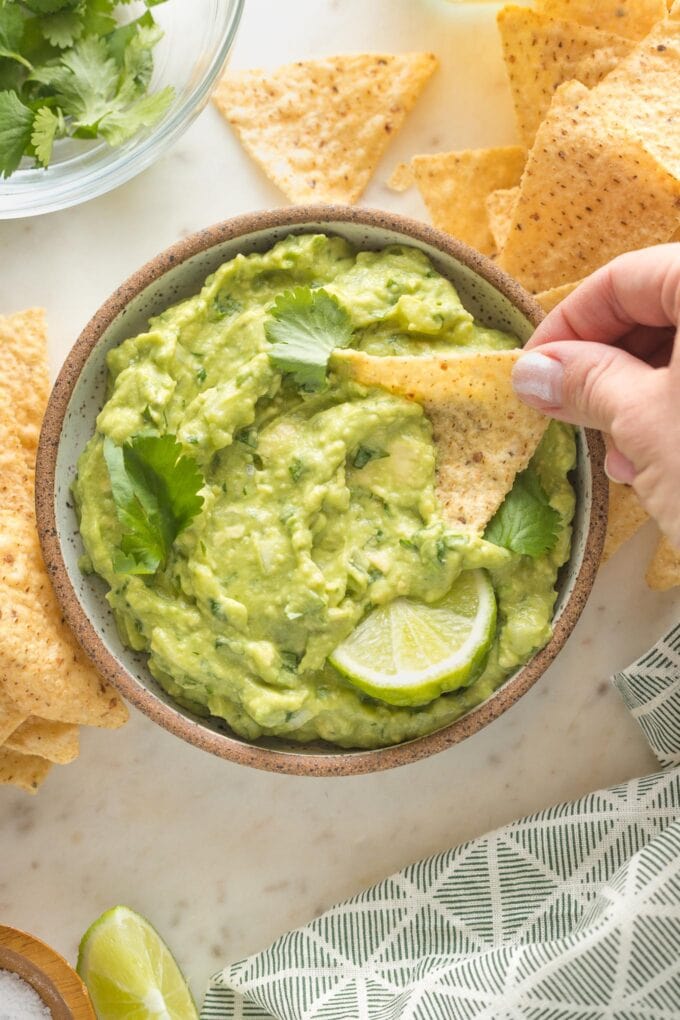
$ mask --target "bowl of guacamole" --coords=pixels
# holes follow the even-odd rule
[[[197,233],[160,255],[123,284],[88,324],[63,367],[48,407],[38,458],[37,509],[43,550],[67,619],[96,666],[130,701],[170,731],[218,755],[270,770],[321,775],[371,771],[415,760],[467,737],[505,710],[537,680],[565,642],[587,598],[597,566],[606,524],[606,493],[599,436],[549,421],[487,523],[475,523],[464,508],[451,512],[441,478],[442,445],[427,405],[387,386],[366,384],[345,367],[363,359],[378,372],[406,359],[437,359],[444,368],[462,356],[508,357],[528,339],[541,313],[529,295],[482,256],[441,232],[392,214],[335,207],[313,207],[248,215]],[[489,432],[467,465],[479,496],[493,473]]]

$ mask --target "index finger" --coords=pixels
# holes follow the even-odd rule
[[[556,340],[584,340],[614,344],[638,325],[661,327],[676,326],[680,320],[680,243],[671,243],[621,255],[588,278],[543,320],[526,346],[531,348]]]

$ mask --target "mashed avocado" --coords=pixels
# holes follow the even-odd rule
[[[267,253],[233,258],[210,277],[200,293],[151,320],[148,332],[129,339],[109,353],[110,391],[93,436],[81,456],[74,488],[88,567],[104,577],[123,642],[148,653],[150,671],[170,694],[196,712],[222,717],[236,733],[250,739],[272,735],[301,742],[320,738],[346,747],[376,747],[408,740],[444,726],[480,702],[550,638],[557,571],[569,554],[574,497],[567,475],[576,462],[572,428],[552,422],[532,462],[550,503],[560,513],[559,539],[550,553],[538,558],[514,554],[483,541],[455,534],[443,521],[434,491],[435,454],[429,421],[418,404],[333,377],[322,392],[305,393],[272,366],[263,326],[276,296],[294,286],[323,286],[351,316],[355,346],[376,355],[517,347],[516,338],[475,324],[452,286],[419,251],[395,245],[380,252],[357,252],[339,237],[306,235],[286,238]],[[404,595],[431,603],[444,596],[462,569],[488,568],[498,601],[498,629],[484,672],[469,686],[418,708],[395,707],[364,696],[327,663],[328,656],[370,609]],[[166,565],[150,578],[115,571],[111,557],[121,535],[102,449],[105,436],[120,446],[133,436],[173,434],[197,462],[205,479],[203,508],[176,540]]]

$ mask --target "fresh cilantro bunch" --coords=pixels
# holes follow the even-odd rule
[[[173,435],[167,434],[161,437],[149,435],[136,435],[122,447],[116,446],[109,437],[105,438],[103,448],[117,516],[123,531],[120,548],[113,552],[113,567],[118,572],[149,576],[165,565],[172,543],[203,507],[203,497],[198,494],[205,482],[194,459],[185,454]]]
[[[488,525],[484,536],[486,540],[520,554],[537,558],[547,553],[555,546],[560,520],[558,512],[551,506],[534,469],[530,467],[516,477],[513,487]]]
[[[150,94],[148,89],[153,69],[153,50],[162,34],[149,9],[165,0],[145,0],[146,12],[136,19],[120,25],[114,14],[130,0],[0,0],[0,173],[9,178],[25,155],[34,158],[37,166],[48,167],[55,140],[65,137],[103,139],[117,147],[144,127],[150,127],[161,117],[174,97],[171,86]]]
[[[314,391],[323,388],[330,355],[334,349],[345,347],[350,343],[353,330],[348,314],[335,298],[322,288],[297,287],[278,296],[271,311],[270,317],[265,323],[265,333],[272,346],[269,352],[270,361],[282,372],[292,374],[295,381],[302,389]]]

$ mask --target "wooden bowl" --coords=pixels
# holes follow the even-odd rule
[[[34,988],[51,1012],[53,1020],[97,1020],[87,989],[74,969],[52,948],[32,935],[14,928],[0,925],[0,968],[13,972]]]
[[[405,764],[437,752],[475,733],[513,705],[540,677],[560,651],[582,611],[595,579],[605,535],[608,485],[603,469],[604,449],[600,434],[577,429],[578,464],[575,476],[577,503],[571,559],[561,573],[552,640],[486,701],[443,729],[409,742],[377,750],[345,750],[322,744],[298,745],[272,739],[252,743],[237,736],[221,720],[200,718],[178,705],[152,678],[144,657],[123,646],[105,598],[106,586],[95,576],[84,577],[77,565],[82,548],[70,492],[78,456],[95,429],[95,419],[106,398],[106,352],[146,328],[148,317],[197,292],[208,274],[237,253],[264,251],[289,234],[318,231],[340,235],[359,248],[381,248],[393,242],[419,247],[456,287],[465,306],[485,324],[510,331],[525,343],[544,314],[534,299],[487,258],[457,240],[422,223],[387,212],[337,206],[312,206],[280,209],[237,217],[188,236],[150,261],[121,285],[90,320],[67,358],[53,390],[44,421],[38,453],[36,483],[36,513],[44,557],[66,620],[96,667],[132,703],[165,729],[205,750],[246,765],[278,772],[318,776],[366,773]]]

